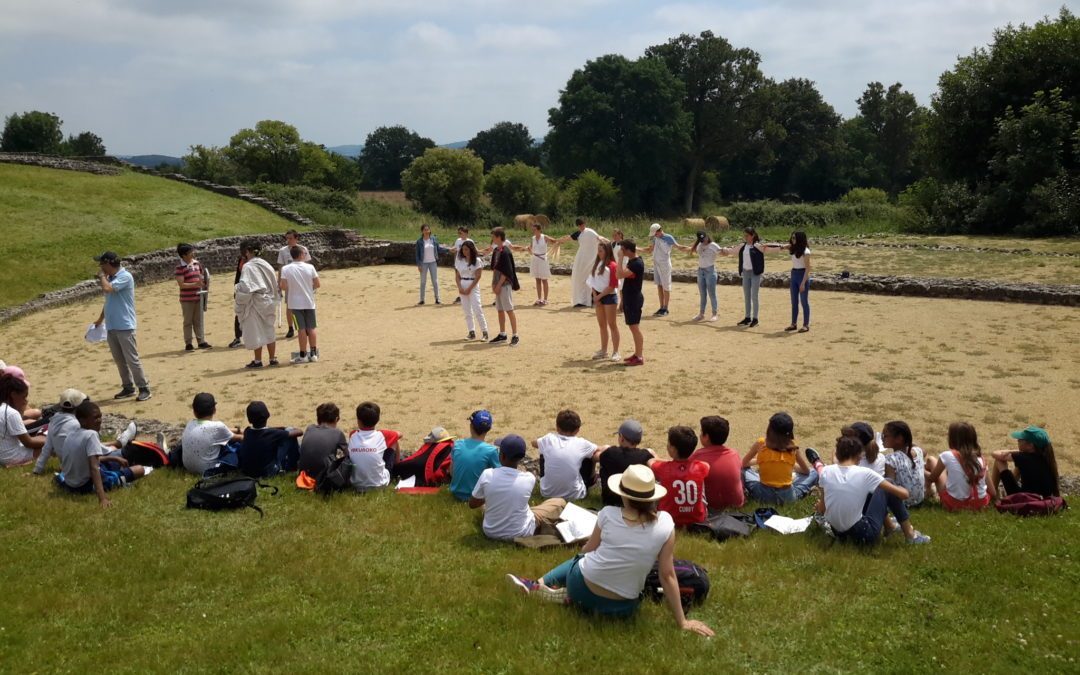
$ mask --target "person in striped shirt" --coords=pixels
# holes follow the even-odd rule
[[[208,279],[204,269],[199,261],[195,260],[195,249],[190,243],[179,243],[176,251],[182,262],[175,268],[175,278],[179,287],[179,297],[182,310],[185,350],[190,351],[195,349],[192,343],[193,333],[199,349],[208,349],[212,346],[205,341],[203,321],[203,292],[208,288]]]

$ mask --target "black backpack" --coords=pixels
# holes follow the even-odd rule
[[[247,477],[222,476],[200,480],[187,492],[186,507],[215,511],[251,508],[263,515],[262,509],[255,505],[258,487],[273,489],[272,495],[279,493],[277,487],[264,484]]]
[[[324,468],[316,477],[314,491],[319,494],[326,495],[339,491],[343,491],[349,488],[351,484],[352,465],[347,454],[337,457],[327,457],[324,461]]]
[[[709,535],[716,540],[721,542],[731,538],[747,537],[755,530],[754,515],[737,512],[712,513],[704,522],[690,524],[687,529],[691,532]]]
[[[681,603],[685,614],[689,614],[691,607],[705,603],[710,590],[710,581],[706,570],[692,562],[675,558],[674,567],[678,583]],[[664,599],[657,560],[646,578],[643,594],[650,598],[655,602],[660,602]]]

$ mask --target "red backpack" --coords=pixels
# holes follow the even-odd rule
[[[1059,496],[1052,496],[1044,497],[1036,493],[1020,492],[1005,497],[995,506],[1000,513],[1010,513],[1021,516],[1048,515],[1055,514],[1068,507],[1067,503]]]

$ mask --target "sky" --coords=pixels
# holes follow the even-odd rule
[[[327,145],[359,144],[377,126],[403,124],[441,144],[465,140],[501,121],[523,122],[537,138],[547,133],[547,115],[571,75],[589,60],[613,52],[633,58],[675,36],[708,30],[761,55],[764,74],[778,80],[800,76],[814,81],[827,101],[847,118],[857,112],[855,101],[870,81],[900,82],[927,105],[941,73],[953,67],[957,58],[991,42],[994,29],[1055,16],[1063,5],[1080,12],[1080,0],[722,0],[710,2],[647,2],[640,0],[105,0],[0,0],[0,116],[35,109],[59,114],[66,134],[90,130],[102,137],[110,153],[183,155],[192,144],[225,145],[232,134],[263,119],[280,119],[296,126],[304,139]]]

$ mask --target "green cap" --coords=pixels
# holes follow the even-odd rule
[[[1041,450],[1050,444],[1050,439],[1048,434],[1043,428],[1032,425],[1022,430],[1012,432],[1010,436],[1015,439],[1028,441]]]

